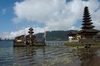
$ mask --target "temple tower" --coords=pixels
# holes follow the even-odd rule
[[[30,39],[29,40],[29,44],[32,45],[33,43],[33,32],[34,34],[33,29],[32,27],[30,28],[29,29],[29,33],[28,31]]]
[[[90,21],[92,21],[90,15],[87,5],[84,9],[83,22],[81,30],[82,29],[80,32],[80,33],[83,39],[84,38],[93,38],[93,36],[97,34],[99,31],[93,28],[96,27],[91,24],[94,24]]]
[[[44,33],[43,39],[43,43],[45,46],[46,36],[46,30]]]

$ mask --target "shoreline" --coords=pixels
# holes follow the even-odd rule
[[[91,46],[89,47],[94,48],[100,48],[100,42],[96,43],[97,42],[94,42],[90,43],[92,42],[85,43],[73,42],[68,42],[64,44],[66,46],[76,48],[74,47],[80,48],[84,48],[85,44],[91,44]]]

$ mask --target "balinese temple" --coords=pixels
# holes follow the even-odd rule
[[[34,31],[33,33],[33,28],[31,28],[33,27],[29,28],[28,34],[29,33],[28,35],[24,35],[18,36],[15,38],[13,46],[16,47],[31,46],[45,46],[45,38],[43,36],[42,40],[43,39],[42,41],[37,41],[37,39],[35,35],[33,35]]]
[[[69,35],[69,41],[71,42],[75,41],[73,42],[79,42],[81,40],[82,42],[85,38],[86,40],[84,41],[86,41],[90,40],[91,41],[92,40],[93,41],[95,40],[93,40],[94,38],[97,34],[99,31],[99,30],[94,29],[95,25],[94,27],[90,16],[90,15],[87,5],[84,9],[83,21],[82,25],[81,30],[76,33],[71,32],[67,35]],[[72,39],[71,40],[71,38],[72,38]],[[74,38],[74,39],[73,40],[73,38]],[[89,40],[87,40],[87,39],[88,39]]]
[[[80,31],[74,30],[70,30],[68,34],[69,38],[69,42],[77,42],[80,41],[78,40],[82,38],[81,37],[78,33]]]
[[[26,44],[29,43],[31,45],[34,44],[34,39],[36,38],[35,35],[33,35],[34,32],[33,31],[32,27],[31,28],[29,28],[29,32],[28,33],[30,34],[26,37],[26,41],[27,43]],[[29,37],[27,38],[27,37]],[[29,39],[28,39],[29,38]],[[29,40],[29,41],[28,41]]]
[[[86,38],[93,38],[99,31],[93,28],[96,26],[93,26],[93,25],[90,15],[87,5],[84,9],[84,13],[83,20],[82,28],[80,29],[83,29],[79,32],[81,36],[83,39]]]

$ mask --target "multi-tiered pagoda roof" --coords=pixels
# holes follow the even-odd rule
[[[29,28],[29,32],[27,33],[32,34],[35,32],[33,32],[33,28],[31,28],[33,27]]]
[[[95,34],[99,32],[99,31],[93,28],[96,27],[92,25],[94,24],[90,21],[92,21],[90,15],[87,5],[84,9],[84,10],[83,23],[81,28],[82,30],[78,33],[83,34],[88,34],[92,33],[93,34],[94,33]]]

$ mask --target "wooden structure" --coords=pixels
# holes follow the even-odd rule
[[[78,33],[78,31],[72,31],[70,30],[68,34],[69,38],[69,42],[78,42],[79,40],[80,38],[81,40],[81,37]]]

